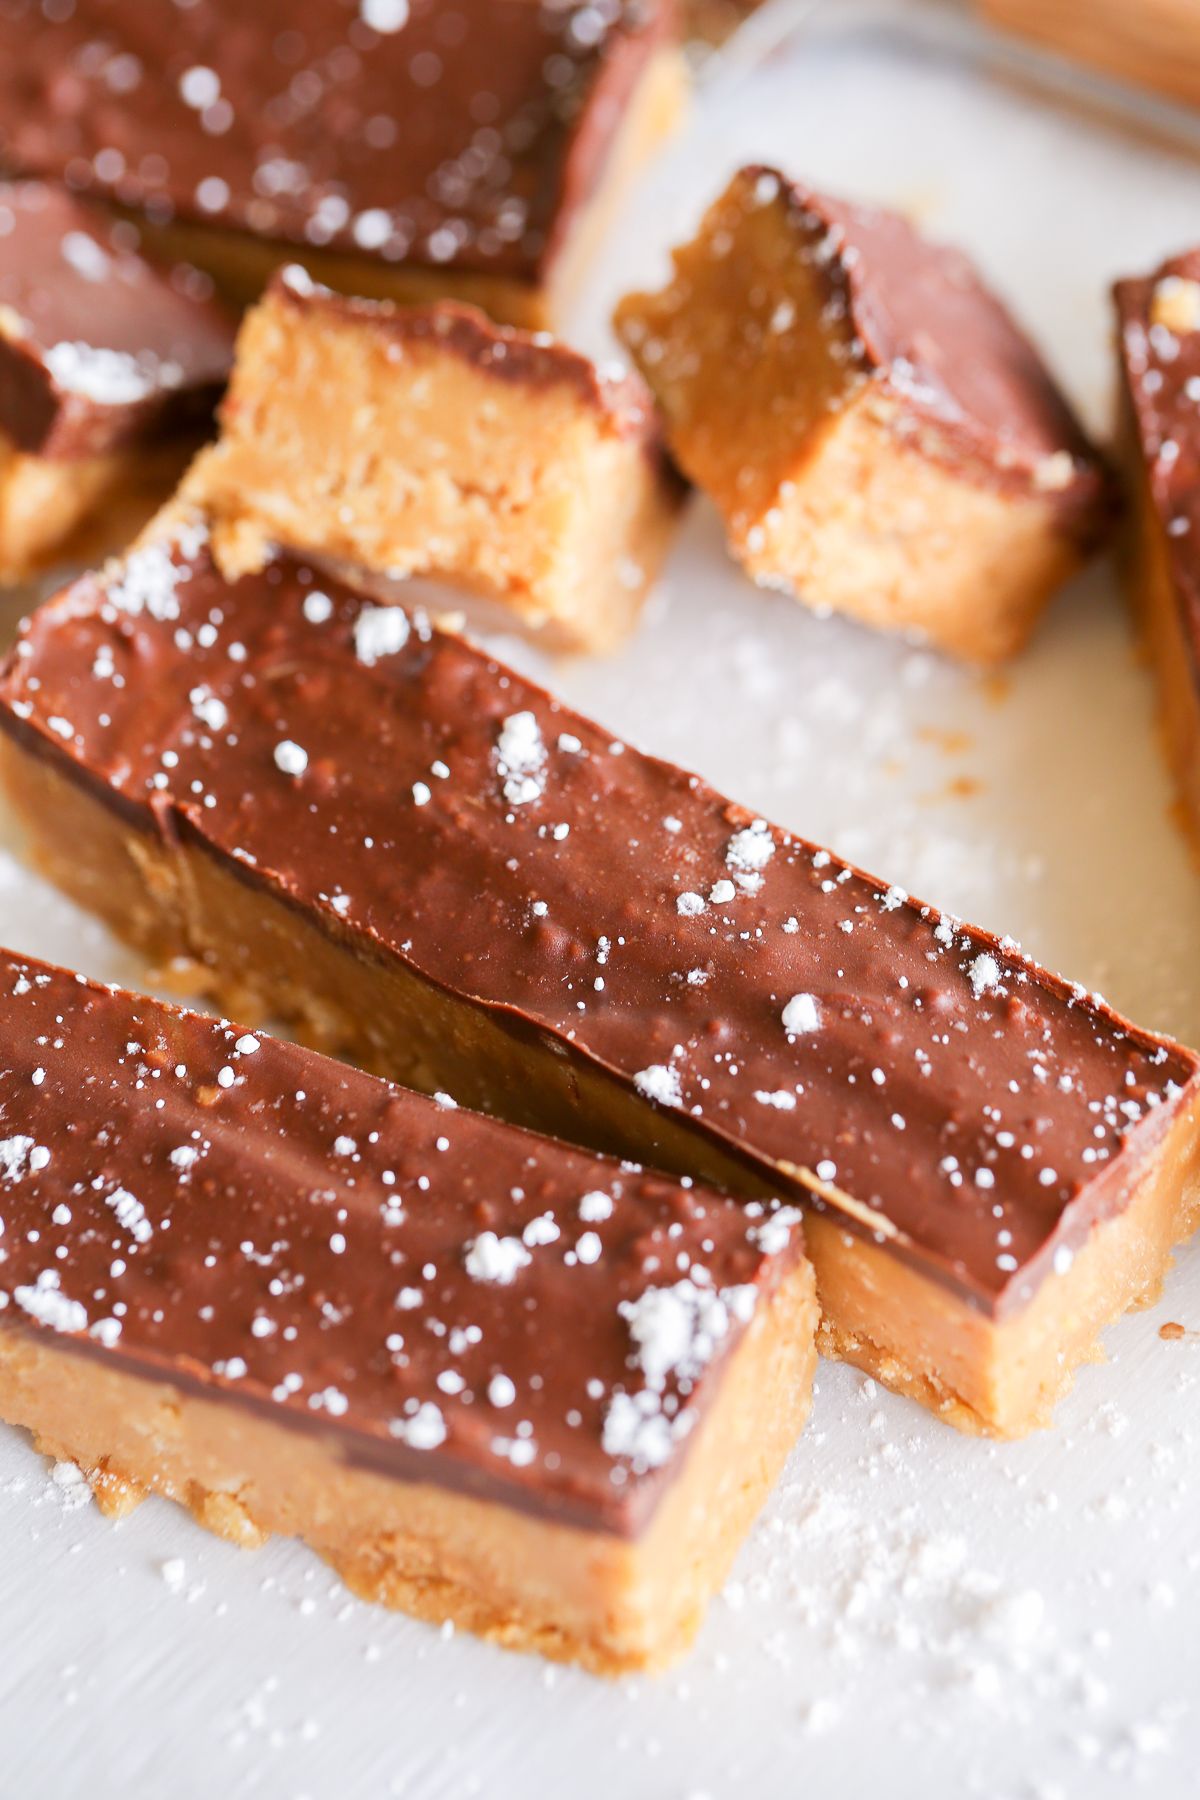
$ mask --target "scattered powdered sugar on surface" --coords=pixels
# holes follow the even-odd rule
[[[427,1401],[414,1406],[412,1412],[391,1422],[389,1428],[391,1435],[406,1443],[412,1448],[429,1452],[440,1447],[447,1435],[444,1417],[439,1407],[433,1402]]]
[[[184,376],[180,365],[171,361],[163,362],[146,351],[138,356],[77,341],[60,341],[44,351],[44,361],[57,385],[64,390],[103,405],[131,404],[145,398],[157,389],[178,386]]]
[[[354,623],[354,640],[356,656],[365,666],[372,666],[382,659],[399,653],[406,645],[411,633],[410,620],[401,606],[366,606],[358,614]]]
[[[308,768],[308,753],[303,747],[291,740],[282,740],[276,746],[273,752],[273,757],[276,767],[284,774],[296,777],[303,775]]]
[[[680,1077],[677,1070],[666,1064],[652,1064],[634,1074],[634,1084],[640,1093],[664,1106],[682,1107],[683,1099]]]
[[[46,1166],[50,1159],[50,1150],[36,1144],[33,1138],[19,1134],[0,1140],[0,1178],[8,1182],[21,1180],[28,1174]]]
[[[1002,971],[997,959],[989,952],[981,952],[970,963],[968,973],[974,997],[980,999],[987,995],[999,992],[1001,987]]]
[[[756,892],[761,885],[763,874],[775,852],[775,845],[769,824],[765,819],[755,819],[751,824],[735,833],[726,848],[725,863],[733,871],[735,882],[749,892]]]
[[[669,1379],[675,1381],[684,1395],[710,1364],[735,1322],[745,1324],[755,1309],[756,1294],[752,1286],[717,1291],[689,1276],[669,1287],[649,1286],[637,1299],[622,1301],[618,1309],[629,1326],[634,1362],[645,1377],[642,1388],[615,1392],[605,1411],[602,1443],[609,1455],[628,1460],[636,1470],[658,1468],[670,1460],[680,1439],[692,1429],[693,1417],[674,1395],[664,1393]]]
[[[469,1243],[464,1252],[464,1264],[469,1275],[477,1281],[508,1285],[514,1281],[519,1271],[531,1262],[529,1251],[520,1238],[499,1235],[489,1230],[481,1233]]]
[[[817,1032],[822,1024],[819,1002],[809,993],[799,993],[792,996],[784,1007],[781,1015],[784,1031],[794,1035],[807,1035]]]
[[[139,1244],[147,1244],[153,1236],[153,1228],[140,1201],[126,1189],[118,1187],[106,1196],[106,1203],[113,1209],[118,1225]]]
[[[124,557],[104,583],[106,598],[122,612],[134,616],[144,612],[155,621],[164,622],[179,618],[178,586],[189,578],[188,563],[200,554],[208,539],[207,525],[201,520],[177,520],[170,532],[138,545]]]
[[[51,1269],[40,1272],[35,1283],[18,1285],[13,1291],[13,1298],[20,1308],[39,1323],[57,1332],[78,1333],[85,1331],[88,1325],[87,1309],[79,1301],[68,1298],[61,1290],[60,1276],[56,1270]]]
[[[495,752],[496,769],[502,780],[504,797],[513,806],[528,804],[540,798],[545,790],[547,754],[541,731],[535,716],[531,711],[523,710],[506,717],[498,734]]]

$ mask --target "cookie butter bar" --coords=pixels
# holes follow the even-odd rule
[[[823,1310],[822,1342],[963,1426],[1016,1434],[1041,1421],[1106,1322],[1152,1292],[1197,1210],[1198,1058],[1125,1022],[1100,1000],[1033,965],[1011,943],[967,927],[740,808],[685,771],[639,754],[418,612],[381,606],[289,555],[233,580],[214,561],[202,519],[184,518],[100,576],[79,580],[28,622],[0,680],[2,773],[39,859],[56,881],[156,959],[187,955],[229,1010],[286,1017],[308,1040],[483,1110],[755,1196],[804,1201]]]
[[[258,559],[264,534],[298,548],[313,548],[385,575],[443,575],[483,594],[568,650],[606,650],[631,628],[673,532],[685,489],[665,456],[650,394],[635,374],[607,371],[544,335],[495,326],[480,311],[449,300],[411,309],[335,296],[292,267],[282,273],[243,325],[219,443],[197,461],[185,490],[220,515],[240,557]]]
[[[233,322],[197,289],[196,271],[165,272],[147,263],[129,244],[136,234],[40,182],[0,183],[0,579],[20,578],[63,546],[77,526],[127,486],[157,472],[161,497],[183,465],[211,412],[232,361]]]
[[[960,252],[927,242],[895,214],[835,200],[758,166],[742,170],[708,212],[694,242],[675,252],[673,280],[661,293],[628,296],[617,309],[616,328],[660,401],[672,450],[685,473],[710,495],[723,516],[732,552],[760,584],[784,588],[814,608],[841,611],[870,625],[914,633],[955,654],[986,661],[1012,654],[1027,638],[1047,598],[1082,562],[1105,530],[1109,488],[1096,456],[1033,346]]]
[[[128,5],[125,0],[80,0],[48,9],[36,0],[0,0],[0,160],[26,173],[64,178],[128,209],[165,253],[207,267],[231,296],[244,303],[259,292],[273,268],[299,254],[317,277],[345,291],[411,300],[452,293],[516,324],[543,325],[560,316],[634,172],[675,122],[684,89],[671,0],[616,0],[601,7],[522,0],[308,0],[301,13],[292,0],[192,0],[186,5]]]
[[[1115,289],[1124,382],[1127,445],[1135,502],[1127,566],[1130,586],[1158,676],[1167,744],[1187,820],[1200,844],[1200,248],[1166,262],[1152,276],[1119,281]]]
[[[80,1463],[105,1511],[122,1512],[151,1490],[178,1500],[221,1536],[251,1546],[273,1531],[305,1538],[361,1596],[607,1673],[663,1663],[686,1647],[809,1410],[817,1306],[795,1212],[763,1209],[757,1220],[733,1203],[406,1092],[297,1047],[0,951],[0,1011],[6,1055],[0,1074],[0,1415],[30,1429],[44,1451]]]

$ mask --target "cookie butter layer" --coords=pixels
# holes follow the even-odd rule
[[[672,281],[660,293],[628,295],[617,310],[616,327],[659,400],[673,451],[686,474],[711,495],[724,517],[732,550],[756,579],[879,626],[918,632],[956,653],[990,659],[1018,648],[1047,596],[1088,554],[1106,528],[1110,489],[1098,458],[1035,348],[960,251],[925,240],[896,213],[837,200],[759,166],[741,170],[705,216],[696,239],[675,252]]]
[[[1115,289],[1124,382],[1128,454],[1137,506],[1129,550],[1131,587],[1158,674],[1168,748],[1187,817],[1200,843],[1200,249],[1165,262],[1153,275],[1117,282]]]
[[[0,1076],[0,1411],[82,1462],[105,1500],[125,1502],[129,1486],[167,1491],[234,1538],[280,1528],[306,1536],[368,1594],[609,1667],[655,1660],[686,1638],[807,1410],[816,1312],[795,1214],[744,1208],[393,1087],[301,1048],[0,952],[0,1013],[6,1053]],[[700,1524],[691,1483],[700,1475],[710,1523]],[[666,1519],[687,1540],[672,1549],[659,1530]]]
[[[284,557],[234,582],[219,574],[199,523],[187,522],[102,576],[77,582],[27,624],[0,688],[9,785],[52,875],[154,955],[190,954],[215,992],[278,1011],[309,1037],[427,1089],[446,1088],[483,1109],[758,1194],[786,1189],[811,1203],[810,1245],[825,1299],[825,1340],[963,1420],[1015,1431],[1039,1416],[1105,1320],[1153,1287],[1195,1201],[1197,1062],[982,931],[970,929],[748,813],[682,770],[635,753],[472,645]]]
[[[85,516],[121,487],[154,470],[175,477],[211,412],[232,360],[233,322],[195,288],[208,283],[191,270],[169,276],[133,251],[105,216],[38,182],[0,183],[0,577],[22,574],[63,542]]]
[[[456,580],[571,650],[608,648],[631,628],[671,538],[684,490],[665,456],[651,398],[638,376],[605,370],[549,337],[494,325],[478,310],[449,300],[416,309],[342,298],[314,285],[295,267],[286,270],[244,322],[219,443],[190,470],[185,491],[209,507],[238,538],[238,559],[254,559],[261,536],[333,556],[383,575],[435,574]]]
[[[292,0],[202,0],[184,7],[129,7],[120,0],[80,0],[50,18],[35,0],[0,0],[0,159],[25,172],[64,178],[135,211],[154,236],[201,261],[246,299],[284,256],[301,251],[330,284],[360,293],[457,293],[522,322],[543,322],[548,299],[573,282],[595,227],[636,165],[672,121],[681,92],[670,0],[625,0],[600,8],[522,0],[310,0],[301,19]]]

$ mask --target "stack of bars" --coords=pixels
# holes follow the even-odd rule
[[[221,50],[209,5],[121,18],[135,61],[169,61],[177,86],[135,83],[117,117],[122,180],[94,149],[115,124],[91,89],[109,65],[84,52],[115,9],[84,0],[29,38],[24,0],[0,0],[0,148],[29,178],[0,197],[38,270],[0,309],[0,542],[15,567],[61,545],[72,496],[113,481],[113,457],[211,403],[229,365],[228,327],[208,288],[264,296],[244,318],[217,437],[131,547],[36,610],[0,671],[0,775],[38,866],[157,966],[171,965],[242,1024],[201,1016],[0,951],[0,1412],[82,1468],[106,1512],[162,1492],[234,1542],[301,1535],[363,1596],[607,1673],[661,1665],[685,1648],[808,1416],[816,1350],[854,1363],[964,1431],[1014,1437],[1045,1423],[1106,1324],[1152,1295],[1200,1212],[1200,1060],[1020,953],[616,739],[407,598],[406,578],[434,575],[561,648],[607,650],[633,629],[692,481],[720,510],[731,553],[755,580],[982,662],[1012,653],[1110,525],[1114,482],[1030,342],[966,260],[887,213],[838,201],[757,166],[738,173],[659,293],[628,296],[615,321],[639,373],[605,371],[543,333],[617,184],[660,127],[676,82],[666,5],[626,7],[590,42],[569,9],[482,5],[456,47],[430,1],[318,9],[317,25],[369,71],[350,111],[255,109],[255,58],[292,10],[271,0]],[[1200,646],[1196,570],[1200,284],[1187,257],[1118,292],[1140,510],[1129,563],[1161,667],[1178,778],[1200,813]],[[246,182],[265,114],[305,184]],[[465,150],[446,136],[494,63],[508,84]],[[410,126],[398,165],[385,129],[401,13]],[[86,212],[52,185],[83,159],[122,219]],[[131,304],[87,334],[88,286],[117,280]],[[62,504],[41,542],[23,540],[30,483]],[[124,235],[135,214],[148,247],[204,266],[181,283]]]

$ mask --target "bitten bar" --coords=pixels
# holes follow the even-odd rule
[[[362,1597],[609,1673],[663,1663],[685,1647],[808,1413],[817,1307],[795,1212],[763,1208],[755,1220],[733,1203],[406,1092],[294,1046],[0,951],[0,1222],[0,1415],[31,1430],[45,1452],[79,1462],[106,1512],[123,1512],[149,1489],[179,1501],[219,1535],[250,1546],[272,1531],[304,1537]]]
[[[314,276],[343,291],[412,301],[453,294],[513,323],[541,327],[562,316],[632,177],[676,121],[685,89],[672,0],[619,0],[601,7],[502,0],[310,0],[192,0],[186,5],[129,5],[126,0],[82,0],[49,8],[36,0],[0,0],[0,162],[24,173],[69,180],[126,210],[162,254],[204,266],[240,304],[255,298],[276,266],[300,256]]]
[[[219,442],[190,470],[186,489],[243,539],[236,555],[257,558],[262,537],[325,553],[385,576],[427,574],[454,579],[566,650],[610,649],[632,627],[670,541],[685,490],[665,455],[651,397],[638,376],[599,369],[584,356],[548,338],[494,325],[480,312],[449,300],[410,310],[316,291],[300,269],[288,268],[243,324]]]
[[[987,662],[1013,653],[1025,641],[1050,594],[1081,565],[1107,529],[1111,493],[1105,471],[1037,352],[960,251],[925,241],[896,214],[836,200],[759,166],[743,169],[706,214],[695,240],[675,252],[673,280],[660,293],[628,295],[617,309],[615,327],[659,401],[670,446],[684,473],[713,499],[723,518],[731,551],[758,583],[783,588],[814,608],[844,612],[870,626],[913,633],[954,654]]]
[[[157,475],[159,503],[181,471],[212,411],[232,361],[233,321],[206,297],[208,283],[193,270],[166,271],[150,264],[129,244],[137,235],[52,187],[33,181],[0,183],[0,579],[22,578],[65,545],[77,526],[130,486]]]
[[[1165,262],[1153,275],[1117,282],[1115,294],[1122,364],[1126,448],[1134,506],[1126,547],[1126,571],[1131,595],[1158,678],[1166,743],[1186,820],[1200,848],[1200,248]]]
[[[214,562],[203,519],[183,516],[102,575],[75,583],[28,622],[0,680],[5,782],[49,875],[153,957],[189,956],[229,1010],[264,1009],[312,1040],[428,1091],[746,1194],[802,1199],[823,1308],[822,1342],[962,1425],[1013,1434],[1040,1422],[1105,1323],[1152,1291],[1197,1213],[1198,1058],[1127,1023],[1099,999],[1035,966],[1014,946],[939,913],[733,804],[687,772],[637,753],[468,643],[284,554],[233,581]]]

